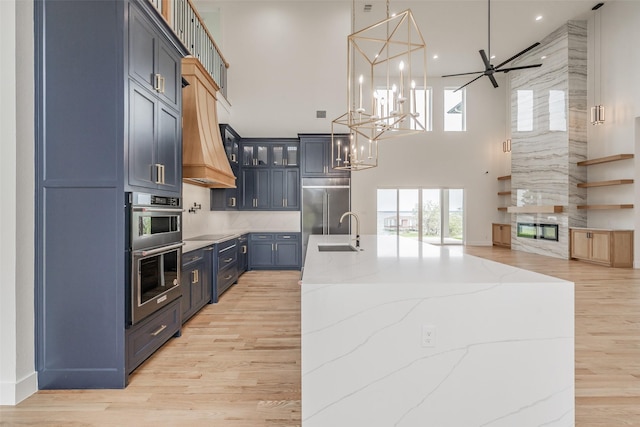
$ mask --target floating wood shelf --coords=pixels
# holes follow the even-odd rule
[[[498,207],[497,210],[500,211],[507,211],[508,208],[506,207]]]
[[[507,211],[511,213],[559,213],[563,212],[563,206],[555,205],[528,205],[526,206],[512,206],[508,207]]]
[[[577,188],[588,188],[595,187],[610,186],[617,185],[630,184],[634,183],[634,179],[618,179],[616,180],[601,181],[593,182],[581,183],[577,184]]]
[[[509,195],[513,193],[510,191],[501,191],[496,194],[500,195],[498,196]]]
[[[578,166],[586,166],[604,163],[622,160],[630,159],[634,158],[634,154],[619,154],[600,158],[596,158],[583,161],[577,163]]]
[[[507,175],[505,176],[501,176],[497,177],[497,180],[511,180],[511,175]]]
[[[599,205],[578,205],[576,209],[595,210],[610,210],[629,209],[633,209],[635,205],[631,204],[601,204]]]

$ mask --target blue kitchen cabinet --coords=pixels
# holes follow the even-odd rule
[[[294,169],[286,168],[271,169],[271,207],[275,210],[300,210],[300,175],[298,167]]]
[[[238,271],[237,267],[238,255],[237,246],[238,248],[237,238],[233,238],[216,244],[213,254],[214,269],[213,280],[213,302],[217,302],[223,293],[236,283],[238,278]]]
[[[244,210],[268,210],[271,206],[271,199],[270,195],[271,185],[271,175],[269,169],[253,168],[247,168],[241,170],[241,203],[240,208]]]
[[[129,373],[170,338],[180,333],[181,302],[179,298],[132,327],[127,327],[129,311],[130,258],[127,253],[129,231],[126,192],[141,188],[162,196],[175,196],[181,194],[181,128],[180,58],[188,53],[150,2],[143,0],[65,1],[43,0],[34,2],[35,88],[35,186],[36,190],[35,247],[35,364],[40,389],[122,388],[126,385]],[[156,163],[164,165],[165,184],[159,185],[152,175]],[[162,76],[163,93],[146,85],[145,80],[152,81],[153,73]],[[137,181],[145,172],[148,178]]]
[[[349,136],[344,134],[337,135],[333,142],[331,134],[299,134],[301,158],[300,165],[302,177],[350,177],[350,171],[332,169],[332,159],[333,155],[338,155],[336,151],[338,147],[337,143],[339,140],[341,149],[349,144]],[[335,143],[334,152],[332,152],[332,143]]]
[[[128,54],[130,84],[129,97],[129,155],[128,182],[129,186],[180,194],[182,177],[181,170],[182,159],[181,134],[181,55],[155,30],[151,21],[135,7],[130,7],[129,13]]]
[[[182,257],[181,285],[182,291],[181,305],[182,321],[183,323],[196,313],[212,300],[212,285],[211,256],[210,254],[214,249],[213,245],[209,247],[184,253]]]
[[[242,236],[238,237],[237,242],[238,245],[237,250],[237,257],[238,259],[237,264],[238,276],[242,275],[245,272],[249,269],[248,265],[249,261],[249,241],[248,243],[249,235],[244,233]]]
[[[249,240],[249,270],[272,269],[300,269],[301,265],[300,256],[300,233],[251,233]]]
[[[241,183],[238,165],[231,163],[231,169],[236,179],[236,188],[212,188],[210,191],[210,210],[215,211],[236,211],[239,209],[241,197]]]
[[[220,124],[219,126],[225,152],[233,173],[236,178],[236,188],[214,188],[210,190],[210,209],[216,211],[235,211],[239,209],[241,197],[239,163],[238,157],[240,140],[241,138],[229,124]]]
[[[251,139],[242,139],[241,148],[241,167],[253,167],[266,168],[270,166],[270,149],[269,144],[263,141],[259,142]]]

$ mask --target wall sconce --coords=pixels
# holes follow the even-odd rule
[[[504,153],[511,152],[511,139],[507,139],[502,143],[503,147],[503,151]]]
[[[593,39],[593,58],[594,56],[593,67],[594,97],[594,105],[591,109],[590,120],[592,125],[599,125],[604,123],[605,117],[604,106],[596,103],[601,97],[601,81],[600,83],[601,75],[601,20],[599,12],[595,12],[602,7],[604,3],[598,3],[591,9],[594,11],[594,21],[593,26],[594,30]],[[596,97],[596,81],[598,84],[597,99]],[[596,50],[596,38],[598,42],[598,46]],[[600,18],[597,23],[596,18]]]

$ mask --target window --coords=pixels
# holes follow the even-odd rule
[[[396,235],[434,244],[463,244],[463,218],[464,208],[463,203],[464,193],[463,189],[377,189],[377,234],[382,235]]]
[[[533,131],[533,90],[517,90],[517,131],[523,132],[528,131]]]
[[[566,131],[566,115],[565,92],[561,90],[549,90],[549,131]]]
[[[444,93],[444,131],[466,131],[466,89],[456,90],[456,88],[445,88]]]
[[[429,87],[425,89],[417,88],[412,89],[408,101],[405,101],[407,108],[418,113],[417,120],[424,125],[426,131],[432,131],[432,91]],[[393,91],[384,89],[376,89],[375,96],[377,100],[377,112],[380,117],[389,117],[394,108],[389,109],[389,99],[394,99],[394,95]],[[415,120],[411,124],[411,129],[421,128],[416,125]]]

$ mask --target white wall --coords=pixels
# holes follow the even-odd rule
[[[229,99],[232,105],[231,112],[224,117],[243,137],[274,136],[292,137],[301,132],[330,132],[331,120],[346,112],[346,63],[347,37],[351,30],[351,2],[265,2],[253,1],[231,2],[214,2],[220,9],[223,53],[231,65],[229,72]],[[468,112],[467,133],[444,133],[442,129],[442,90],[444,85],[456,87],[467,79],[428,79],[428,85],[434,87],[434,131],[420,136],[409,136],[381,143],[379,168],[353,173],[352,208],[362,216],[362,232],[374,234],[376,225],[376,188],[400,187],[463,188],[467,190],[467,243],[490,244],[491,222],[498,218],[497,177],[508,172],[501,149],[505,134],[505,92],[503,76],[498,76],[502,85],[495,90],[485,78],[467,88]],[[315,110],[327,110],[327,119],[316,119]],[[365,23],[356,23],[358,28]]]
[[[640,152],[640,142],[637,135],[640,115],[640,85],[637,80],[640,75],[640,53],[636,45],[640,39],[640,2],[631,0],[619,0],[605,3],[597,20],[593,14],[588,23],[589,33],[588,46],[589,50],[588,81],[588,105],[592,106],[597,100],[597,90],[594,90],[594,77],[600,75],[600,80],[595,82],[601,84],[600,101],[606,108],[606,121],[602,126],[588,126],[588,158],[594,158],[621,153],[636,153],[636,159],[588,167],[588,181],[595,181],[622,178],[635,178],[635,184],[628,186],[608,187],[589,189],[588,196],[588,204],[607,203],[634,203],[635,209],[616,211],[588,211],[588,227],[640,230],[640,192],[637,188],[640,184],[640,160],[637,156]],[[635,235],[635,266],[640,269],[640,235]],[[594,20],[600,23],[599,29],[601,47],[598,51],[598,37],[594,48]],[[601,67],[594,71],[594,50],[601,55]]]
[[[0,342],[0,405],[15,404],[37,390],[37,382],[35,370],[34,329],[34,173],[33,54],[33,2],[12,1],[0,1],[0,38],[3,42],[3,54],[5,58],[16,58],[15,63],[9,62],[9,66],[0,66],[0,179],[4,205],[0,213],[0,270],[3,278],[0,282]]]

